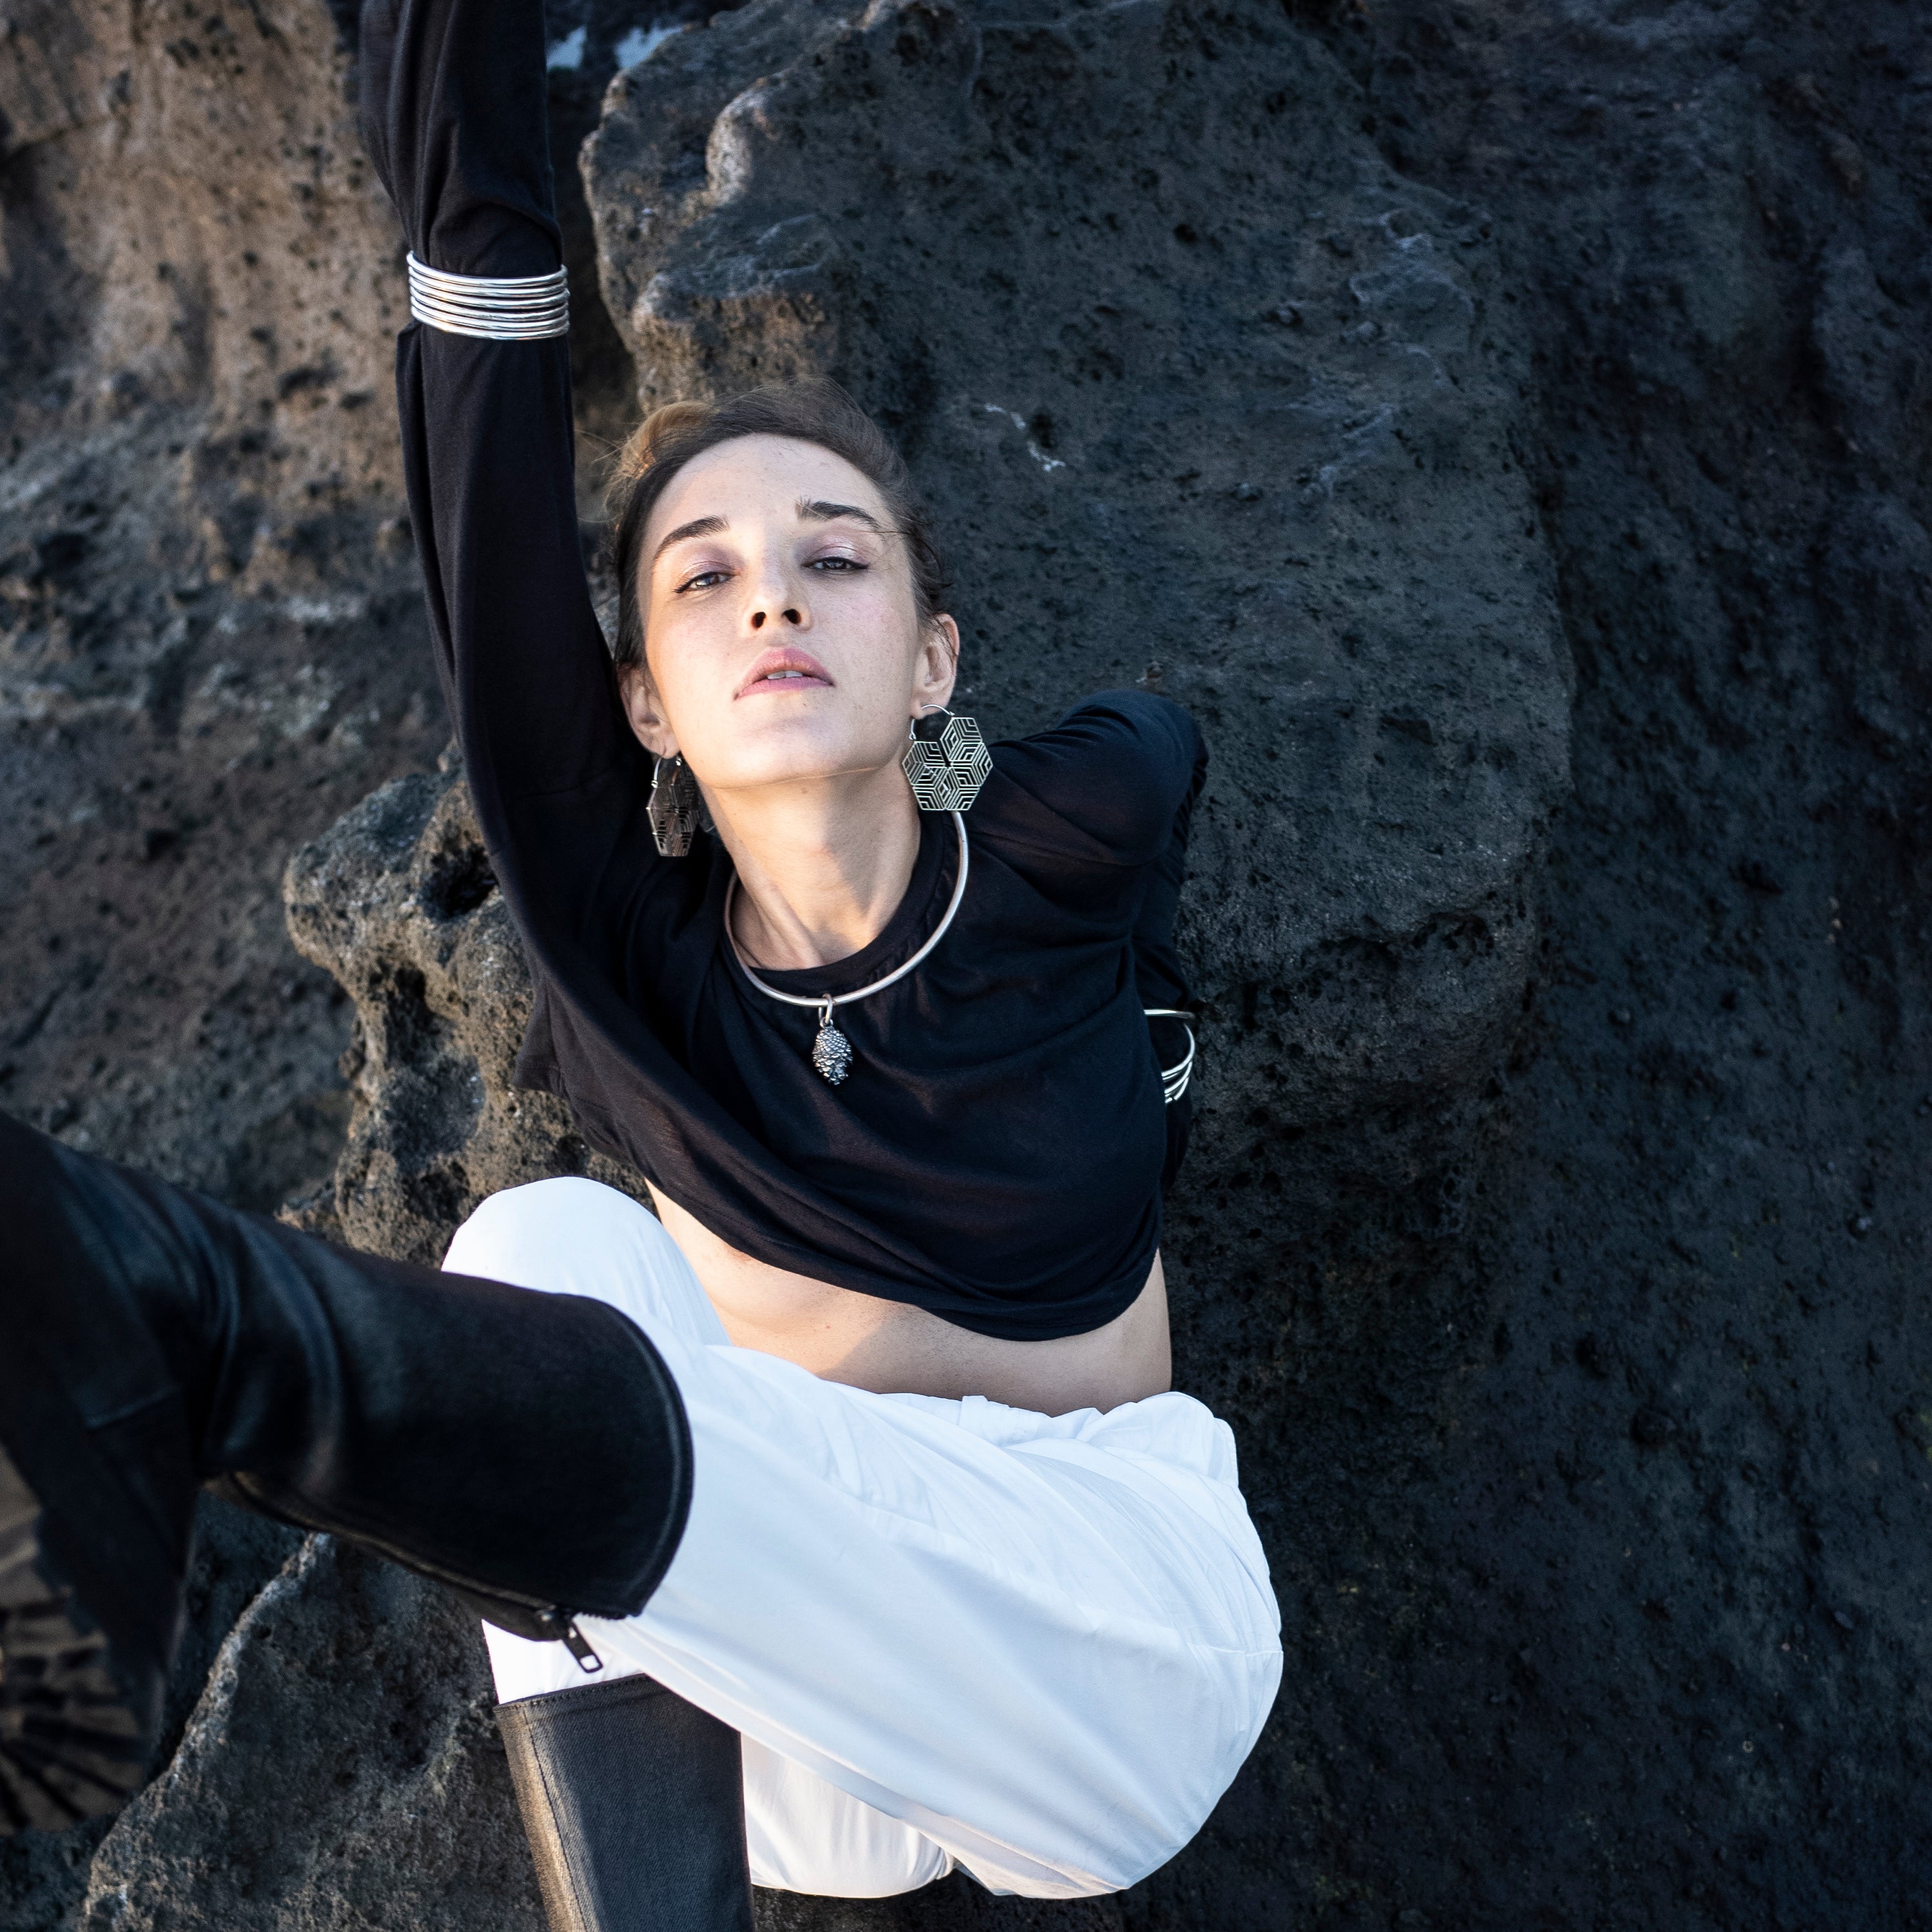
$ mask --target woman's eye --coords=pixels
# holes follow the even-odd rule
[[[728,572],[722,570],[710,570],[698,573],[677,586],[677,595],[690,590],[710,587],[728,580]]]

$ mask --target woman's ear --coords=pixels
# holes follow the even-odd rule
[[[912,694],[912,716],[916,718],[923,706],[948,705],[956,681],[960,643],[957,623],[950,614],[939,614],[931,620],[921,644]]]
[[[664,718],[647,666],[628,663],[620,667],[618,674],[621,700],[632,732],[646,748],[659,757],[674,757],[679,748],[675,736]]]

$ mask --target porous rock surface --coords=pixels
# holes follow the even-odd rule
[[[453,756],[436,774],[406,776],[381,789],[291,860],[284,884],[290,932],[304,956],[332,972],[355,1000],[356,1026],[343,1065],[356,1101],[344,1148],[329,1182],[289,1210],[290,1219],[359,1248],[436,1265],[459,1222],[488,1193],[552,1174],[583,1174],[642,1196],[639,1178],[586,1146],[562,1102],[548,1095],[512,1090],[511,1072],[531,1007],[532,986],[520,947],[490,870]]]
[[[266,1209],[326,1177],[350,1111],[337,1063],[351,1018],[339,988],[296,954],[284,928],[278,886],[289,854],[383,781],[429,764],[446,740],[402,496],[391,374],[392,335],[406,316],[401,238],[356,133],[353,1],[11,0],[0,22],[0,1105],[75,1140]],[[619,0],[555,0],[552,26],[580,56],[550,70],[553,123],[566,194],[615,48],[642,24]],[[592,302],[573,341],[573,367],[591,436],[632,385],[627,358]],[[590,225],[577,192],[572,246],[582,284],[591,280]]]
[[[224,1927],[257,1923],[407,1928],[424,1924],[541,1924],[527,1852],[513,1830],[472,1833],[460,1862],[449,1860],[442,1841],[452,1819],[506,1815],[511,1801],[500,1749],[494,1749],[494,1700],[480,1636],[449,1600],[388,1564],[316,1537],[304,1541],[250,1604],[214,1660],[202,1699],[166,1770],[122,1814],[94,1856],[84,1911],[97,1922],[140,1932],[188,1922]]]
[[[1132,5],[1004,23],[996,11],[747,8],[662,45],[614,89],[586,171],[615,350],[599,379],[652,399],[786,368],[831,368],[889,416],[953,537],[973,704],[994,729],[1023,729],[1093,684],[1147,678],[1198,710],[1218,757],[1184,936],[1207,1002],[1200,1142],[1171,1210],[1180,1378],[1231,1418],[1282,1601],[1289,1666],[1269,1735],[1196,1845],[1117,1902],[1035,1910],[949,1886],[877,1906],[762,1898],[764,1922],[805,1926],[1906,1928],[1925,1924],[1924,1628],[1932,1609],[1932,1348],[1927,1339],[1928,608],[1932,47],[1908,4],[1385,0],[1282,13]],[[416,1585],[320,1549],[284,1575],[274,1617],[244,1622],[190,1722],[181,1767],[115,1831],[94,1871],[92,1922],[285,1928],[386,1922],[386,1884],[416,1925],[531,1926],[471,1633]],[[354,995],[356,1119],[335,1188],[306,1207],[398,1252],[426,1252],[477,1192],[584,1160],[566,1121],[505,1089],[520,972],[451,772],[380,792],[290,867],[292,925]],[[54,1840],[0,1852],[10,1926],[72,1923],[86,1864]],[[1573,800],[1542,831],[1563,776],[1562,658],[1540,617],[1552,591],[1570,661]],[[568,98],[579,114],[622,34],[595,16]],[[258,1548],[235,1560],[202,1622],[220,1625]],[[120,553],[75,580],[102,596],[128,580]],[[287,1050],[272,1028],[236,1058],[246,1070]]]
[[[278,887],[287,853],[384,778],[430,759],[443,739],[400,496],[386,364],[398,310],[395,236],[355,134],[348,44],[326,7],[285,0],[237,9],[128,0],[18,0],[0,34],[0,1104],[58,1132],[265,1208],[327,1173],[348,1111],[334,1066],[349,1022],[340,992],[295,954],[283,927]]]

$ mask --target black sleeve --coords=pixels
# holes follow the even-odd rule
[[[584,576],[575,506],[573,433],[567,338],[507,343],[476,340],[411,323],[398,339],[398,389],[409,500],[440,669],[486,839],[500,860],[515,801],[577,790],[638,760]],[[362,16],[361,109],[364,136],[416,254],[435,269],[467,275],[525,276],[554,272],[562,260],[546,136],[544,25],[541,0],[367,0]]]
[[[1026,869],[1082,896],[1132,891],[1132,950],[1136,991],[1144,1007],[1186,1011],[1192,998],[1172,941],[1192,812],[1206,776],[1208,749],[1191,714],[1172,701],[1142,691],[1104,692],[1076,706],[1050,730],[993,748],[1001,787],[998,807],[998,836],[1025,854]],[[1161,1185],[1172,1184],[1184,1157],[1192,1122],[1191,1096],[1166,1108],[1167,1147]],[[1187,1031],[1178,1021],[1150,1020],[1152,1049],[1163,1068],[1178,1063],[1186,1048]]]
[[[1018,841],[1060,856],[1070,866],[1141,868],[1159,861],[1173,844],[1178,813],[1197,790],[1205,763],[1205,748],[1192,716],[1173,701],[1141,691],[1106,692],[1082,701],[1050,730],[994,747],[995,766],[1011,788],[1004,812]]]

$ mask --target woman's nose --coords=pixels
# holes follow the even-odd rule
[[[811,628],[809,588],[788,556],[782,553],[761,556],[755,563],[746,585],[749,628],[755,633],[774,625],[781,631]]]

